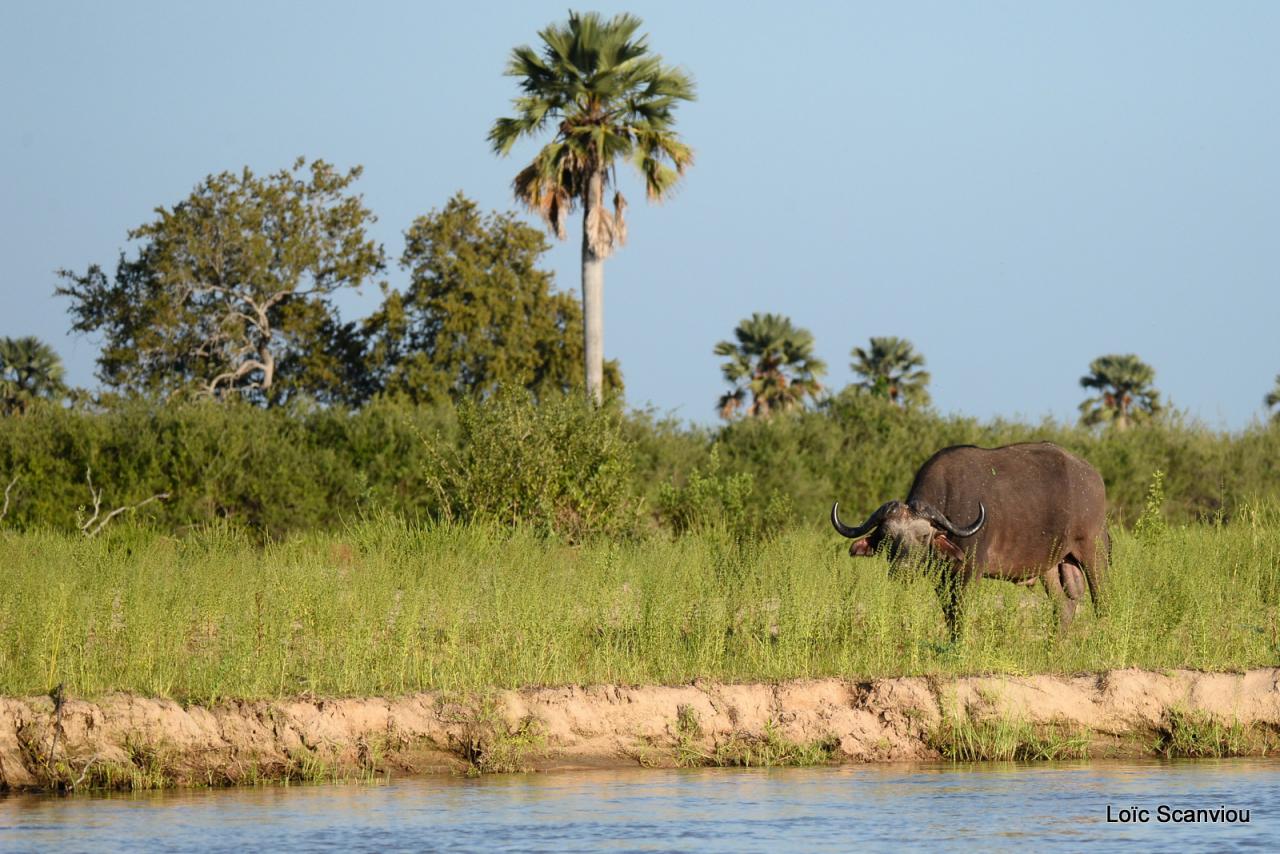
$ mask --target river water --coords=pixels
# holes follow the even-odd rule
[[[47,852],[149,850],[204,852],[252,850],[314,851],[479,850],[546,851],[608,850],[787,851],[901,850],[925,845],[931,850],[1018,849],[1025,851],[1136,848],[1185,852],[1236,849],[1280,850],[1280,759],[1162,763],[998,764],[787,769],[609,770],[512,775],[471,779],[440,777],[393,780],[389,783],[170,792],[106,796],[0,796],[0,850]],[[1160,805],[1176,808],[1249,810],[1249,823],[1160,823]],[[1107,821],[1134,807],[1150,811],[1147,823]]]

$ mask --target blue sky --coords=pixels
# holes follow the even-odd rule
[[[712,347],[753,311],[783,312],[813,332],[836,389],[850,380],[849,350],[873,335],[907,336],[927,358],[938,408],[975,415],[1074,418],[1086,365],[1103,352],[1135,352],[1157,369],[1157,386],[1178,406],[1216,427],[1241,428],[1257,418],[1280,365],[1280,73],[1280,3],[737,3],[633,2],[586,7],[641,15],[655,50],[695,75],[700,100],[681,109],[679,127],[699,158],[675,198],[654,208],[628,175],[630,243],[606,267],[606,353],[621,360],[630,400],[708,423],[723,385]],[[508,52],[566,13],[559,0],[546,3],[4,3],[0,19],[0,336],[39,335],[63,354],[73,383],[92,385],[96,341],[68,335],[66,304],[52,296],[57,267],[112,266],[129,230],[183,198],[205,174],[245,166],[272,172],[302,155],[366,168],[358,188],[379,218],[375,235],[397,259],[408,224],[461,189],[487,208],[512,208],[510,180],[535,149],[527,145],[505,160],[492,156],[484,138],[494,118],[506,114],[516,83],[501,74]],[[560,288],[577,290],[577,234],[547,256]],[[339,303],[348,319],[370,312],[379,296],[372,287]]]

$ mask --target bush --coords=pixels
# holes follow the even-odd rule
[[[417,435],[424,431],[449,432],[453,410],[406,406],[383,400],[356,412],[299,405],[266,410],[243,404],[197,403],[165,406],[143,402],[126,403],[98,413],[45,407],[26,416],[0,419],[0,479],[6,484],[16,476],[6,523],[22,530],[39,527],[72,528],[82,507],[92,504],[85,474],[91,469],[93,485],[103,491],[103,512],[165,491],[170,499],[150,504],[142,512],[159,527],[174,531],[223,520],[275,537],[298,529],[331,528],[369,509],[387,508],[406,515],[420,515],[430,510],[420,473],[425,454]]]
[[[458,436],[456,442],[437,436],[427,440],[426,482],[438,501],[441,514],[450,520],[472,521],[489,520],[512,525],[527,525],[576,540],[590,533],[619,534],[633,529],[636,521],[633,481],[634,458],[631,445],[623,436],[618,405],[596,408],[580,395],[550,395],[537,402],[523,390],[504,390],[491,398],[462,404],[458,411]]]
[[[661,519],[676,535],[719,527],[738,533],[749,527],[747,503],[753,489],[754,479],[750,473],[722,474],[718,448],[712,447],[706,473],[695,467],[682,486],[671,483],[664,484],[659,494],[659,513]]]
[[[823,525],[832,501],[837,500],[853,514],[870,511],[890,498],[905,498],[916,469],[937,450],[957,443],[993,447],[1016,442],[1052,441],[1083,457],[1098,469],[1105,480],[1113,522],[1128,526],[1135,523],[1147,505],[1147,488],[1156,470],[1164,472],[1165,516],[1172,523],[1229,519],[1244,505],[1280,496],[1280,427],[1258,423],[1237,434],[1217,432],[1176,417],[1124,431],[1098,431],[1046,421],[1032,425],[997,419],[986,423],[970,418],[907,410],[868,396],[842,395],[811,411],[759,421],[742,420],[724,427],[717,441],[726,473],[752,473],[755,485],[747,512],[761,515],[770,495],[789,497],[799,517]]]
[[[307,530],[330,529],[369,512],[414,519],[491,518],[580,539],[591,531],[614,536],[648,524],[679,532],[721,526],[738,539],[799,520],[822,527],[834,499],[855,515],[907,494],[915,470],[936,450],[955,443],[994,446],[1020,441],[1051,440],[1084,457],[1103,473],[1114,523],[1135,525],[1148,503],[1148,487],[1156,470],[1162,472],[1162,518],[1174,526],[1197,520],[1232,521],[1245,506],[1280,499],[1280,426],[1259,423],[1232,435],[1174,418],[1120,432],[1097,432],[1047,421],[1037,424],[989,421],[910,410],[864,395],[840,395],[817,409],[760,420],[742,419],[716,429],[686,426],[642,412],[625,413],[616,403],[597,411],[571,397],[548,397],[539,404],[516,392],[458,406],[378,399],[355,411],[300,402],[268,410],[244,404],[124,402],[95,412],[43,404],[20,416],[0,417],[0,491],[16,476],[3,526],[24,530],[45,527],[74,531],[80,509],[92,504],[85,472],[103,492],[103,513],[165,491],[171,498],[142,507],[138,517],[172,533],[217,522],[276,537]]]

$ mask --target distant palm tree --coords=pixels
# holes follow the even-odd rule
[[[734,387],[720,398],[718,406],[722,417],[731,418],[746,402],[749,393],[752,398],[746,413],[754,417],[767,417],[775,412],[791,410],[802,406],[806,397],[813,398],[823,389],[818,379],[825,374],[826,365],[813,354],[814,338],[807,330],[793,326],[791,319],[780,315],[755,313],[737,326],[734,333],[736,341],[720,341],[715,348],[715,355],[730,357],[722,366],[723,375]]]
[[[1264,398],[1265,405],[1270,409],[1280,405],[1280,375],[1277,375],[1274,388]],[[1272,415],[1275,420],[1280,421],[1280,410],[1278,410]]]
[[[543,46],[540,52],[526,45],[514,49],[505,74],[519,78],[523,94],[512,102],[517,116],[497,119],[488,136],[495,152],[506,156],[519,139],[553,128],[554,136],[514,179],[515,198],[540,215],[562,240],[566,237],[565,219],[579,204],[583,207],[582,288],[587,392],[598,402],[603,395],[603,261],[626,239],[625,200],[617,190],[616,160],[629,158],[642,175],[650,201],[665,199],[693,159],[693,152],[675,134],[673,112],[680,101],[694,100],[694,83],[685,71],[663,65],[661,56],[650,54],[646,35],[636,36],[641,19],[621,13],[606,21],[598,12],[570,13],[567,25],[550,25],[539,33]],[[612,214],[606,207],[605,192],[614,184]]]
[[[1100,394],[1085,400],[1080,406],[1083,424],[1111,423],[1119,430],[1124,430],[1133,424],[1150,419],[1162,411],[1159,394],[1153,387],[1155,370],[1133,354],[1112,354],[1102,356],[1092,361],[1089,367],[1089,374],[1081,378],[1080,383],[1083,388],[1099,390]]]
[[[900,405],[928,405],[930,398],[927,387],[931,378],[929,373],[923,369],[925,362],[924,357],[915,352],[910,341],[894,337],[871,337],[869,351],[858,346],[852,349],[851,354],[854,360],[851,364],[852,370],[864,379],[857,385]]]
[[[61,360],[53,349],[34,337],[10,338],[0,338],[0,413],[7,415],[24,413],[34,400],[41,399],[58,399],[64,396],[67,390],[63,382],[64,370]]]

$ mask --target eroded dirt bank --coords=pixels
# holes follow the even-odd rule
[[[1057,676],[798,680],[775,684],[722,684],[700,681],[687,686],[538,688],[464,697],[436,692],[397,698],[230,701],[204,707],[121,694],[90,702],[69,698],[58,705],[49,697],[0,699],[0,789],[221,785],[272,780],[451,771],[494,771],[616,765],[729,764],[798,761],[868,762],[939,759],[947,732],[980,738],[1013,723],[1020,732],[1074,738],[1094,757],[1167,752],[1173,737],[1202,737],[1194,728],[1259,736],[1239,740],[1232,752],[1264,752],[1274,748],[1280,728],[1280,668],[1242,673],[1116,671],[1075,677]]]

